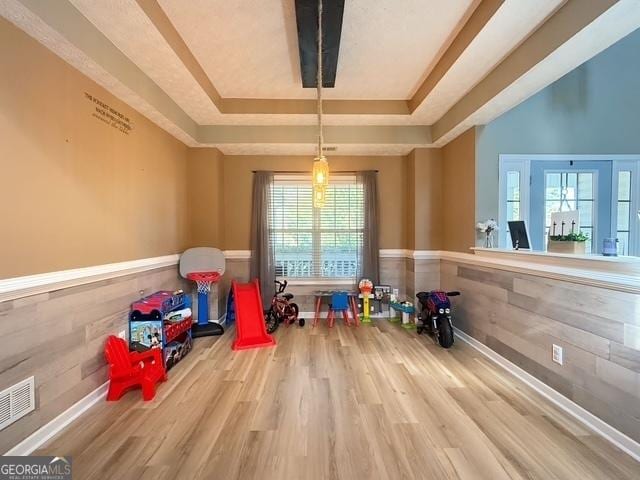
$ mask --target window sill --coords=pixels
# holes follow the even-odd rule
[[[355,286],[357,282],[355,279],[345,278],[309,278],[287,277],[278,277],[279,281],[286,280],[290,286],[303,285],[325,286],[344,285],[348,285]]]

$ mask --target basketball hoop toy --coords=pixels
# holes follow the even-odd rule
[[[209,302],[208,298],[211,290],[211,285],[218,282],[221,277],[220,272],[191,272],[187,274],[187,278],[193,281],[197,284],[198,298],[198,325],[202,326],[208,324],[209,320],[208,316],[209,308]]]
[[[181,256],[179,268],[181,276],[196,283],[198,295],[197,322],[192,329],[194,337],[210,335],[219,335],[223,333],[223,328],[218,323],[209,321],[209,296],[212,286],[219,282],[225,270],[225,261],[224,254],[218,249],[207,247],[197,247],[186,250]]]

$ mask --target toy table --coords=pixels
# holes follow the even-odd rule
[[[402,313],[402,324],[403,328],[412,329],[410,328],[415,328],[415,322],[412,322],[410,316],[415,314],[415,307],[412,305],[405,305],[401,303],[397,302],[391,302],[389,307],[395,311],[398,311]]]
[[[319,319],[320,315],[322,300],[324,298],[330,298],[334,292],[341,292],[344,290],[337,291],[317,291],[313,292],[315,299],[315,311],[314,320],[313,324],[316,324]],[[352,315],[354,319],[356,327],[360,325],[360,317],[358,312],[357,299],[359,293],[347,292],[349,299],[349,303]]]
[[[191,329],[193,320],[191,316],[174,321],[165,320],[166,315],[180,310],[187,306],[187,298],[183,292],[159,291],[132,304],[129,319],[129,346],[130,350],[142,352],[154,348],[161,348],[163,353],[163,359],[166,370],[168,370],[185,356],[192,349],[192,340]]]

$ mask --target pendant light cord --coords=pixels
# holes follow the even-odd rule
[[[317,97],[318,131],[318,158],[322,157],[323,135],[322,112],[322,84],[323,80],[322,65],[322,17],[323,9],[322,0],[318,0],[318,57],[317,80]]]

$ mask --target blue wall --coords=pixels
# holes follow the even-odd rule
[[[640,154],[640,33],[639,29],[527,100],[488,124],[477,129],[476,142],[476,219],[498,218],[498,154],[544,154],[548,153],[571,154]]]

